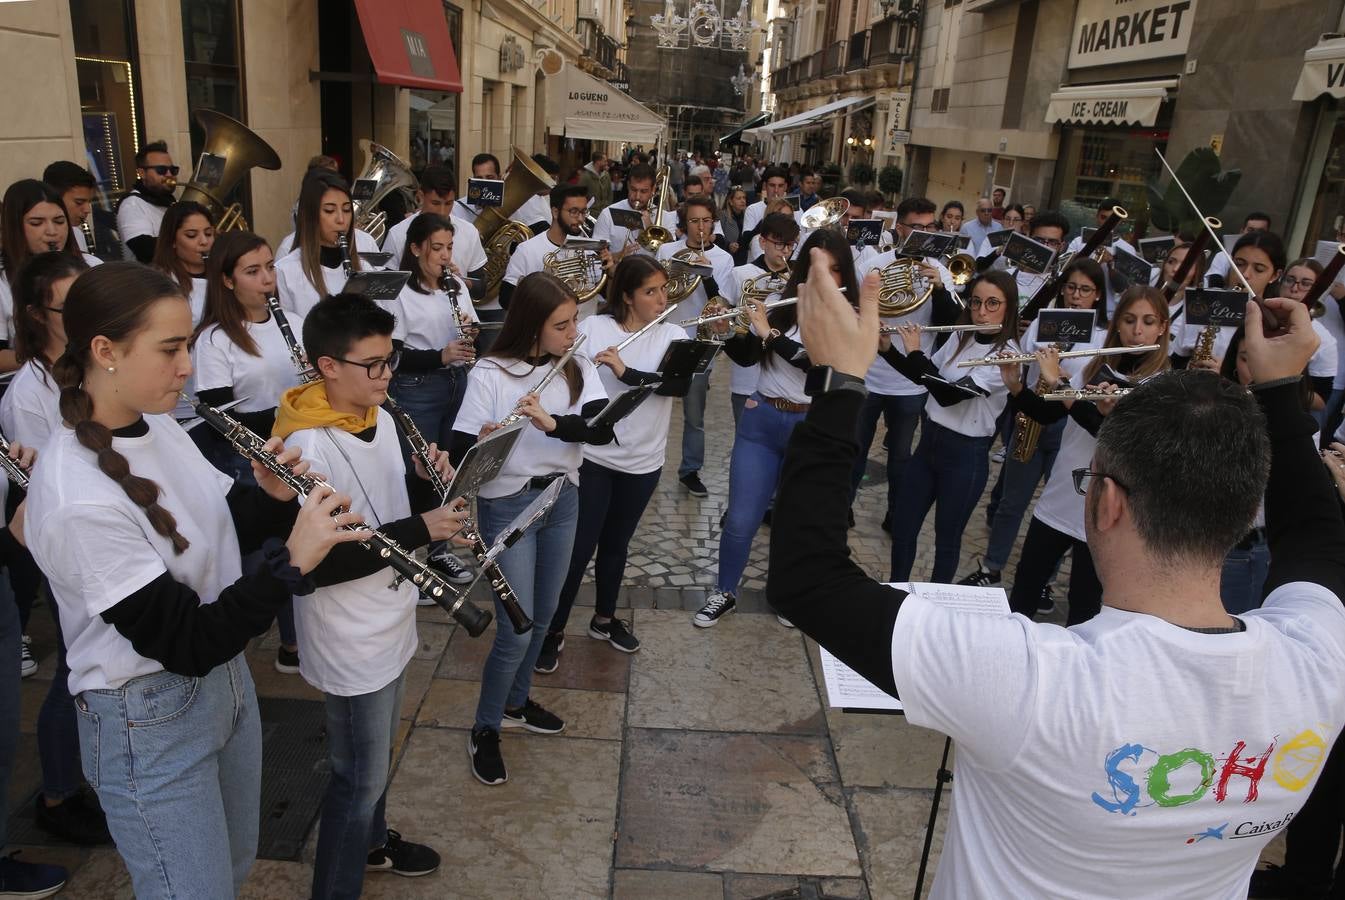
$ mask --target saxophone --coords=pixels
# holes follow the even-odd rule
[[[1037,449],[1043,428],[1042,424],[1029,416],[1025,412],[1019,411],[1015,414],[1011,443],[1012,447],[1011,458],[1017,462],[1024,463],[1030,461]],[[1046,390],[1048,383],[1044,376],[1040,375],[1032,390],[1039,395]],[[1056,349],[1063,350],[1067,345],[1056,343]]]
[[[1199,362],[1208,362],[1214,359],[1214,348],[1219,326],[1212,324],[1206,324],[1197,339],[1191,361],[1192,364]]]

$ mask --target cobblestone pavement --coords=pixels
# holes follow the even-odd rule
[[[567,730],[557,737],[506,732],[502,745],[511,781],[486,788],[471,778],[465,748],[490,637],[472,640],[435,607],[420,610],[420,645],[410,665],[387,812],[391,826],[443,853],[441,871],[421,879],[370,875],[364,895],[379,898],[578,898],[746,900],[765,897],[911,898],[944,737],[891,716],[845,714],[826,708],[815,646],[768,615],[763,596],[767,532],[757,536],[739,610],[711,630],[695,629],[688,620],[715,578],[719,516],[726,500],[731,420],[725,373],[718,373],[709,403],[704,501],[691,498],[675,479],[681,411],[675,411],[669,466],[631,549],[631,567],[621,602],[645,646],[628,656],[588,637],[585,609],[572,616],[558,672],[534,678],[532,697],[567,720]],[[38,611],[31,627],[42,670],[24,683],[19,762],[9,790],[11,805],[31,797],[38,784],[34,733],[36,714],[56,664],[50,617]],[[130,898],[129,880],[114,850],[45,846],[25,848],[26,858],[68,864],[74,873],[63,897]],[[887,575],[889,543],[879,526],[885,502],[882,484],[860,490],[851,542],[860,565],[878,578]],[[308,897],[316,826],[297,862],[260,860],[243,888],[246,898]],[[320,700],[297,676],[281,676],[272,667],[277,640],[274,630],[247,651],[260,696]],[[977,514],[965,539],[963,572],[986,544],[983,514]],[[955,785],[946,795],[932,850],[936,862]],[[929,572],[933,548],[927,528],[915,572]],[[871,460],[882,460],[881,435]],[[592,604],[591,584],[579,601]]]

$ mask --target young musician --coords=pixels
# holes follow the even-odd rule
[[[1184,306],[1186,289],[1203,283],[1205,260],[1203,254],[1193,264],[1180,284],[1175,283],[1178,272],[1194,244],[1186,242],[1177,242],[1169,251],[1163,262],[1160,286],[1173,292],[1168,304],[1169,312],[1168,317],[1170,327],[1175,323]]]
[[[760,364],[760,376],[756,391],[747,401],[736,428],[730,467],[729,497],[719,545],[719,566],[715,589],[692,620],[695,627],[711,627],[736,607],[736,595],[752,542],[775,491],[786,445],[793,428],[807,412],[809,400],[803,389],[805,373],[810,364],[800,339],[795,306],[783,306],[767,312],[763,302],[750,300],[751,328],[746,334],[735,334],[725,342],[725,351],[737,366]],[[781,296],[791,299],[814,265],[827,265],[831,277],[853,297],[858,291],[848,245],[840,232],[827,229],[816,232],[809,240]],[[806,249],[821,248],[825,255],[808,255]],[[762,224],[768,230],[774,225],[768,221]]]
[[[1233,262],[1257,298],[1264,298],[1268,288],[1277,283],[1285,271],[1286,255],[1282,240],[1272,232],[1254,229],[1238,239],[1231,254]],[[1184,312],[1179,326],[1174,322],[1174,365],[1179,368],[1189,366],[1218,372],[1228,345],[1237,329],[1235,326],[1220,326],[1216,328],[1209,356],[1203,356],[1197,351],[1202,337],[1208,326],[1187,324]],[[1234,275],[1228,285],[1241,287],[1242,282]]]
[[[930,581],[949,583],[956,574],[963,532],[987,482],[989,449],[996,431],[996,421],[1007,402],[1007,389],[994,366],[959,368],[955,363],[1005,352],[1016,353],[1018,297],[1015,282],[1006,272],[987,271],[971,283],[967,310],[961,315],[961,324],[999,324],[997,332],[970,332],[954,335],[928,358],[924,353],[921,333],[913,323],[902,324],[899,334],[905,353],[898,352],[887,340],[882,355],[893,368],[930,392],[922,419],[921,438],[902,476],[900,489],[892,507],[892,581],[908,581],[915,559],[917,538],[930,507],[937,505],[935,525],[935,559]]]
[[[565,722],[529,698],[532,675],[555,610],[572,553],[577,517],[577,485],[584,444],[605,444],[614,438],[611,428],[590,428],[586,422],[606,406],[606,393],[594,366],[581,356],[570,358],[539,394],[534,389],[564,356],[576,339],[578,307],[573,293],[558,278],[537,272],[521,278],[495,347],[473,367],[465,398],[454,426],[454,457],[458,459],[481,436],[515,413],[530,420],[498,476],[482,487],[478,499],[479,534],[488,545],[557,477],[567,480],[552,509],[497,560],[534,627],[527,635],[515,635],[497,600],[496,636],[483,670],[481,692],[468,747],[473,775],[485,785],[503,784],[508,777],[500,749],[500,727],[515,727],[546,735],[561,732]]]
[[[611,204],[597,215],[592,235],[595,240],[604,240],[608,242],[610,251],[617,259],[630,253],[647,253],[635,239],[641,229],[624,227],[614,224],[611,210],[622,210],[640,212],[645,228],[652,224],[651,212],[660,199],[653,194],[657,179],[653,168],[643,164],[631,166],[627,179],[628,191],[626,200]],[[660,224],[674,234],[677,227],[677,216],[671,206],[665,210]],[[669,192],[669,204],[677,202],[670,187]],[[554,206],[555,190],[552,194]]]
[[[1258,307],[1249,306],[1248,327],[1255,394],[1201,372],[1162,376],[1120,401],[1101,427],[1093,459],[1079,477],[1085,496],[1089,544],[1104,591],[1104,612],[1068,633],[1015,616],[976,613],[937,598],[886,588],[866,576],[848,555],[844,494],[856,446],[852,434],[876,340],[876,285],[870,285],[857,320],[844,297],[824,283],[805,290],[804,336],[815,361],[833,370],[791,442],[773,525],[768,594],[773,606],[857,672],[902,700],[908,719],[949,734],[958,746],[959,809],[951,821],[931,896],[1243,896],[1259,854],[1304,803],[1345,717],[1345,563],[1345,522],[1312,442],[1313,423],[1297,403],[1297,382],[1316,342],[1305,310],[1279,298],[1267,301],[1290,327],[1282,337],[1263,338]],[[1223,610],[1215,587],[1224,553],[1251,524],[1270,460],[1267,520],[1273,554],[1265,607],[1234,619]],[[1120,833],[1130,853],[1115,853]]]
[[[501,284],[499,297],[501,305],[507,309],[516,286],[529,274],[544,271],[546,256],[565,246],[568,237],[582,237],[588,206],[587,189],[580,185],[562,185],[551,191],[550,200],[553,219],[550,228],[517,245],[511,257]]]
[[[774,166],[766,169],[761,176],[762,197],[746,207],[740,240],[741,243],[750,243],[752,236],[756,234],[759,226],[767,215],[773,210],[767,208],[774,202],[785,198],[789,184],[789,171],[782,167]]]
[[[453,226],[454,234],[453,258],[458,271],[470,278],[483,279],[487,258],[478,232],[471,220],[460,217],[457,213],[458,207],[455,202],[457,182],[450,168],[432,164],[422,171],[416,195],[419,213],[433,214],[449,218]],[[389,228],[383,242],[382,250],[391,254],[390,264],[396,266],[403,257],[407,232],[417,215],[413,213]]]
[[[53,433],[33,474],[26,509],[26,541],[50,583],[67,643],[84,763],[138,897],[237,895],[255,857],[259,814],[261,737],[255,692],[242,651],[251,638],[267,631],[285,597],[313,589],[309,575],[335,544],[361,537],[339,527],[360,521],[355,514],[332,515],[350,500],[322,487],[299,510],[291,491],[265,467],[253,467],[260,488],[237,485],[212,467],[168,414],[189,374],[190,308],[178,285],[164,274],[135,263],[116,262],[81,275],[67,293],[63,316],[69,343],[54,366],[64,427]],[[253,575],[241,576],[240,553],[263,547],[266,561]],[[267,447],[300,474],[308,469],[297,453],[273,439]]]
[[[165,141],[159,140],[142,145],[135,153],[136,181],[117,206],[116,215],[118,232],[129,259],[133,258],[148,265],[152,260],[162,220],[168,207],[173,203],[179,167],[174,164]]]
[[[1024,380],[1021,365],[1001,366],[1001,374],[1013,398],[1013,405],[1047,427],[1057,420],[1066,422],[1057,453],[1034,511],[1016,570],[1010,600],[1011,609],[1031,618],[1041,609],[1039,602],[1066,551],[1072,552],[1067,625],[1083,623],[1099,612],[1103,592],[1086,542],[1084,501],[1074,487],[1072,474],[1078,467],[1086,467],[1096,447],[1096,434],[1113,403],[1083,401],[1045,402],[1034,390],[1035,383]],[[1060,360],[1055,345],[1036,351],[1045,391],[1069,387],[1082,388],[1107,382],[1122,387],[1134,386],[1169,369],[1167,305],[1159,289],[1135,285],[1124,293],[1101,345],[1105,347],[1158,345],[1158,349],[1142,354],[1092,358],[1072,381],[1065,373],[1066,360]],[[967,578],[964,583],[985,584]],[[1092,260],[1079,260],[1100,268]]]
[[[1025,462],[1015,456],[1024,452],[1019,445],[1025,435],[1016,426],[1006,446],[1006,453],[992,497],[993,511],[989,511],[990,533],[986,554],[974,571],[959,582],[979,586],[999,584],[1002,572],[1012,553],[1023,518],[1039,483],[1050,475],[1061,444],[1065,423],[1063,416],[1053,416],[1050,423],[1040,423],[1036,448]],[[1108,330],[1105,314],[1106,277],[1102,265],[1090,258],[1075,258],[1064,268],[1060,308],[1094,311],[1091,338],[1077,344],[1059,344],[1058,349],[1067,350],[1101,346]],[[1072,358],[1061,362],[1066,377],[1075,380],[1091,364],[1089,358]],[[1039,318],[1030,324],[1019,345],[1034,351],[1043,344],[1038,338]],[[1035,385],[1041,372],[1040,366],[1035,363],[1028,367],[1027,385]],[[1020,411],[1012,399],[1008,408],[1015,414]],[[1050,602],[1042,597],[1042,609]]]
[[[489,153],[477,153],[471,161],[472,178],[500,180],[500,166],[498,158]],[[464,197],[457,199],[453,214],[473,224],[480,213],[480,208],[470,203]]]
[[[1211,287],[1230,287],[1239,283],[1235,276],[1230,275],[1230,257],[1216,249],[1210,262],[1206,276],[1206,284]],[[1270,232],[1272,220],[1269,214],[1254,210],[1245,216],[1243,225],[1239,232],[1240,236]]]
[[[212,215],[203,205],[192,201],[179,201],[168,208],[163,218],[153,257],[153,266],[176,280],[188,296],[191,304],[193,324],[199,324],[204,313],[207,289],[206,271],[208,258],[215,241],[215,232]]]
[[[1338,373],[1339,348],[1336,339],[1324,321],[1325,316],[1318,317],[1315,313],[1311,323],[1321,342],[1310,362],[1307,373],[1312,385],[1311,412],[1321,422]],[[1303,302],[1324,270],[1321,264],[1311,258],[1300,258],[1287,265],[1279,286],[1280,295],[1299,302]],[[1327,303],[1323,303],[1321,312],[1325,312]]]
[[[596,608],[588,627],[589,636],[630,654],[641,647],[628,622],[614,617],[626,562],[628,545],[657,486],[665,458],[673,395],[661,393],[646,399],[635,411],[617,423],[613,443],[584,446],[579,476],[578,513],[574,546],[557,607],[535,667],[539,673],[554,672],[564,645],[565,627],[586,568],[596,552],[595,576]],[[633,387],[659,380],[658,365],[671,343],[686,338],[683,329],[666,320],[618,352],[616,346],[651,323],[667,308],[667,275],[660,264],[645,256],[629,256],[617,265],[609,290],[610,303],[604,313],[584,319],[578,330],[588,336],[582,352],[595,363],[608,396],[613,398]]]
[[[531,196],[510,215],[510,219],[529,228],[533,235],[539,234],[549,227],[553,218],[549,201],[550,189],[545,189]],[[544,154],[538,153],[532,155],[532,161],[557,184],[561,183],[559,163]],[[588,184],[581,179],[580,184],[589,190]]]
[[[43,171],[42,181],[55,189],[61,196],[75,240],[81,252],[86,254],[91,252],[85,230],[92,234],[94,224],[91,219],[93,201],[97,188],[96,181],[88,169],[69,161],[59,161],[49,164]]]
[[[280,301],[286,310],[305,316],[322,297],[341,292],[351,272],[360,271],[363,267],[358,253],[348,245],[344,251],[340,245],[341,236],[349,234],[353,221],[353,210],[349,190],[341,177],[317,169],[305,177],[299,197],[295,249],[276,262],[277,289]]]
[[[938,222],[940,230],[951,233],[960,233],[965,216],[965,207],[959,200],[951,200],[946,202],[940,211]]]
[[[378,554],[363,548],[342,548],[313,574],[318,589],[294,602],[303,679],[324,693],[332,778],[324,798],[314,868],[312,897],[358,897],[366,870],[410,876],[426,875],[438,869],[440,856],[431,848],[404,840],[386,824],[384,813],[392,750],[400,717],[406,666],[417,648],[415,586],[408,580],[394,581],[393,572]],[[448,540],[459,530],[467,511],[439,505],[424,471],[406,472],[393,418],[381,407],[398,360],[392,339],[394,316],[360,294],[338,294],[316,303],[304,320],[303,343],[321,379],[289,390],[282,396],[274,432],[294,446],[335,484],[356,486],[351,509],[410,552],[434,540]],[[430,444],[434,465],[447,480],[453,475],[446,454]]]

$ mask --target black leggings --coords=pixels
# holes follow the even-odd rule
[[[629,543],[659,481],[661,469],[642,474],[630,474],[614,470],[586,459],[580,467],[578,518],[570,566],[550,628],[551,633],[563,633],[586,568],[596,549],[597,557],[595,567],[596,613],[607,618],[614,615],[626,564]]]
[[[1067,626],[1076,625],[1089,620],[1100,611],[1102,590],[1086,543],[1054,529],[1033,517],[1030,523],[1014,578],[1010,601],[1011,610],[1034,618],[1042,590],[1049,582],[1059,562],[1067,551],[1073,550],[1071,574],[1068,595],[1069,603]]]

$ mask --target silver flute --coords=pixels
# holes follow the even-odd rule
[[[1085,389],[1066,389],[1051,391],[1040,395],[1040,399],[1048,401],[1102,401],[1119,399],[1132,392],[1133,388],[1123,388],[1107,391],[1100,389],[1083,388]]]
[[[633,343],[645,334],[666,320],[675,310],[677,304],[669,304],[667,308],[654,319],[641,328],[624,339],[615,346],[615,350],[619,353],[628,346]]]
[[[1061,359],[1134,354],[1150,352],[1159,348],[1157,344],[1129,347],[1091,348],[1060,352],[1057,358]],[[956,363],[956,367],[998,366],[1016,364],[1029,364],[1037,360],[1036,354],[1008,354],[960,361]]]
[[[320,376],[310,364],[306,356],[298,343],[278,298],[269,294],[266,298],[266,304],[269,311],[276,323],[288,348],[293,363],[299,375],[301,383],[309,383],[319,380]]]
[[[576,337],[569,349],[558,359],[554,365],[539,382],[526,393],[540,395],[545,389],[563,370],[566,365],[587,338],[587,334],[580,332]],[[502,428],[512,424],[524,417],[522,412],[516,410],[498,423],[497,427]]]
[[[918,325],[919,332],[924,333],[991,332],[999,331],[1002,326],[998,324],[964,324],[960,325]],[[898,325],[888,325],[879,327],[879,335],[898,333],[902,326]]]
[[[2,433],[0,433],[0,466],[10,481],[22,488],[27,488],[29,481],[29,475],[17,461],[10,457],[11,445]]]
[[[354,524],[342,526],[346,531],[359,531],[366,536],[358,543],[382,558],[398,575],[394,586],[408,579],[419,591],[449,613],[473,637],[480,635],[493,620],[493,614],[474,605],[448,582],[389,537],[375,530]],[[265,441],[232,416],[205,403],[197,402],[194,406],[196,414],[219,433],[242,455],[261,464],[278,479],[303,499],[325,482],[311,474],[297,475],[264,447]]]
[[[725,312],[706,316],[702,316],[677,323],[680,327],[693,327],[710,322],[733,318],[745,314],[746,310],[740,306]],[[797,297],[768,302],[764,306],[764,311],[768,313],[777,308],[797,304]]]

